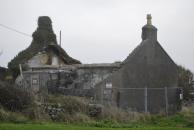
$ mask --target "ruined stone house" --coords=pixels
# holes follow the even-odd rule
[[[93,90],[95,85],[106,78],[120,67],[120,63],[115,63],[93,64],[81,64],[81,62],[71,57],[57,44],[55,35],[52,28],[52,23],[49,17],[43,16],[38,18],[38,26],[37,30],[33,34],[33,40],[30,46],[25,50],[19,53],[9,64],[10,68],[18,67],[20,63],[24,65],[22,66],[27,66],[28,69],[22,72],[22,75],[17,77],[16,82],[19,86],[34,93],[44,92],[49,93],[59,93],[68,95],[83,96],[93,96]]]
[[[56,42],[56,37],[52,30],[52,25],[49,17],[39,17],[37,30],[33,33],[33,40],[30,46],[16,57],[10,64],[10,66],[14,64],[24,64],[28,66],[28,69],[21,74],[16,80],[17,84],[24,89],[29,90],[35,93],[58,93],[67,95],[84,96],[93,97],[97,103],[116,106],[121,108],[144,112],[151,112],[156,113],[161,111],[172,112],[179,109],[179,89],[177,85],[177,67],[173,60],[169,56],[162,47],[157,40],[157,28],[152,25],[151,20],[151,15],[147,15],[147,24],[142,29],[142,41],[126,59],[122,62],[99,64],[83,64],[79,61],[70,57]],[[26,58],[22,55],[26,53],[30,53]],[[20,62],[16,60],[20,58]]]

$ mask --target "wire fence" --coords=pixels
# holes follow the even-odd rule
[[[179,109],[180,109],[180,103],[182,96],[182,92],[181,88],[177,87],[172,87],[154,88],[145,87],[143,88],[103,88],[101,93],[102,93],[101,101],[103,104],[107,102],[107,101],[112,102],[113,100],[115,101],[117,106],[121,108],[129,109],[135,111],[146,112],[144,113],[150,112],[152,113],[165,112],[167,116],[168,115]]]

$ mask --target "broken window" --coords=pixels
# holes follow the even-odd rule
[[[38,85],[38,79],[34,79],[36,78],[32,79],[32,85]]]
[[[106,83],[106,88],[111,89],[112,87],[112,83]]]

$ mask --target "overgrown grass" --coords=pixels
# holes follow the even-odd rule
[[[137,118],[139,119],[127,122],[119,122],[115,120],[106,118],[108,119],[97,120],[87,117],[89,116],[83,115],[75,115],[79,117],[72,117],[72,121],[70,121],[69,122],[70,117],[67,117],[68,121],[64,122],[55,122],[55,123],[50,121],[50,123],[48,121],[40,120],[36,120],[32,121],[25,117],[21,114],[9,112],[7,112],[1,109],[0,112],[0,119],[1,121],[0,126],[4,125],[2,126],[11,125],[7,128],[14,126],[15,125],[18,127],[28,127],[31,125],[35,127],[52,127],[56,126],[58,128],[60,125],[64,127],[64,123],[69,129],[69,126],[73,126],[73,128],[78,128],[76,127],[85,128],[92,128],[96,127],[101,128],[136,128],[134,129],[140,128],[138,129],[145,128],[164,128],[162,127],[169,128],[190,128],[194,129],[194,114],[193,116],[194,109],[192,108],[184,108],[182,112],[176,114],[168,117],[166,117],[162,115],[146,115],[144,118],[142,113],[141,118]],[[83,116],[88,119],[82,121],[73,121],[75,119],[83,119],[83,117],[81,116]],[[17,123],[15,124],[10,124],[5,122],[8,122]],[[49,124],[47,123],[52,124],[53,125],[47,125]],[[70,116],[72,115],[67,115]],[[26,124],[28,125],[23,125]]]
[[[168,126],[169,127],[187,127],[194,128],[194,107],[189,107],[191,108],[185,107],[184,107],[181,112],[179,112],[174,115],[172,115],[168,117],[163,116],[159,115],[157,115],[151,116],[151,119],[144,122],[147,124],[151,124],[150,125],[166,127]]]
[[[56,97],[48,97],[45,101],[45,103],[59,104],[64,110],[56,114],[58,116],[57,120],[51,120],[48,114],[41,109],[41,107],[35,104],[35,105],[19,113],[7,111],[0,107],[0,122],[4,122],[26,124],[32,123],[35,125],[39,125],[36,123],[61,123],[70,126],[70,125],[86,127],[111,128],[132,128],[155,127],[166,127],[189,128],[194,128],[194,107],[187,108],[183,108],[183,110],[173,115],[167,117],[163,114],[152,115],[148,114],[129,111],[125,111],[117,108],[111,107],[104,107],[102,113],[96,117],[89,116],[88,111],[88,105],[89,101],[84,98],[73,97],[69,96],[58,96],[60,97],[54,96]]]
[[[64,108],[65,112],[69,114],[80,113],[87,113],[89,101],[87,98],[82,97],[70,96],[65,96],[59,95],[57,96],[49,95],[45,98],[45,102],[48,103],[55,104],[59,104]]]
[[[0,122],[5,122],[20,123],[26,123],[31,121],[21,113],[18,113],[6,111],[4,109],[0,108]]]

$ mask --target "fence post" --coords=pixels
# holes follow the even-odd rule
[[[101,91],[101,104],[103,104],[104,96],[104,86],[102,84]]]
[[[165,104],[166,114],[168,117],[168,88],[166,86],[164,90],[165,90]]]
[[[147,113],[148,112],[147,107],[148,106],[147,99],[147,95],[148,97],[147,92],[147,85],[144,89],[144,105],[145,113]]]

